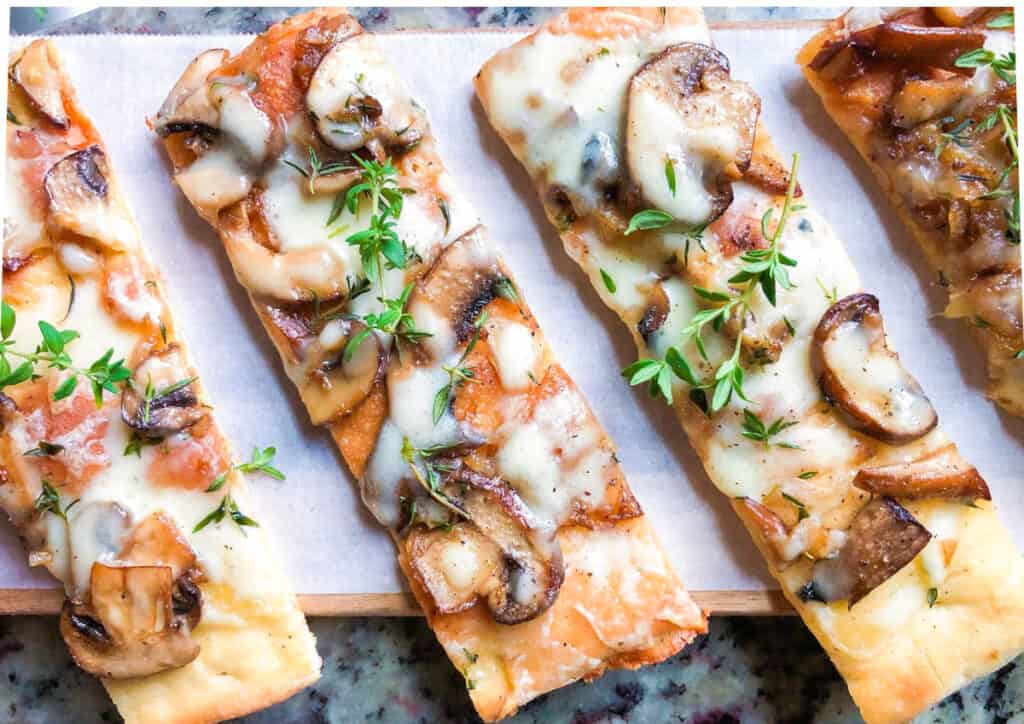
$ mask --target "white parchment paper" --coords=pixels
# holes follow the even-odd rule
[[[56,38],[85,107],[105,140],[150,252],[163,274],[174,313],[238,457],[246,457],[253,444],[277,445],[279,465],[289,477],[283,483],[252,477],[259,508],[255,516],[272,531],[299,593],[390,593],[404,589],[390,540],[364,510],[355,486],[327,435],[311,425],[233,274],[215,235],[169,181],[168,162],[143,119],[153,114],[191,57],[210,47],[243,48],[249,36],[94,36]],[[618,446],[627,477],[686,584],[693,590],[747,590],[775,588],[750,540],[725,500],[712,486],[668,408],[625,386],[618,373],[636,355],[617,318],[605,308],[567,255],[542,212],[527,177],[489,127],[472,93],[472,76],[490,55],[521,37],[521,32],[453,32],[388,33],[378,38],[398,70],[428,110],[444,156],[463,192],[468,195],[515,275],[559,359],[580,386]],[[1024,423],[999,412],[983,397],[984,361],[961,325],[938,318],[946,297],[912,241],[888,207],[866,168],[827,118],[792,60],[810,29],[720,30],[714,32],[715,43],[731,58],[734,76],[751,82],[763,98],[763,115],[781,153],[802,152],[800,178],[807,197],[832,223],[860,269],[866,288],[880,295],[892,344],[923,384],[939,412],[941,423],[983,473],[1019,543],[1024,543]],[[11,527],[0,525],[0,588],[50,588],[55,584],[48,574],[30,571]]]

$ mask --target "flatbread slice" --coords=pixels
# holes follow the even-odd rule
[[[80,106],[54,42],[39,39],[12,53],[9,60],[6,173],[0,374],[0,504],[24,539],[31,565],[44,566],[63,583],[67,596],[59,626],[78,666],[100,677],[124,720],[144,724],[210,722],[241,716],[280,701],[317,680],[321,663],[311,634],[273,551],[222,433],[167,306],[159,275],[148,259],[113,172],[107,149]]]
[[[807,79],[831,116],[867,162],[950,295],[945,317],[964,319],[987,356],[987,395],[1011,414],[1024,415],[1024,328],[1022,322],[1019,170],[1017,163],[1017,103],[1012,16],[1005,8],[861,8],[844,13],[808,42],[797,57]]]
[[[486,721],[500,720],[543,693],[614,668],[662,661],[706,628],[705,614],[692,602],[661,549],[618,465],[613,446],[569,376],[552,357],[526,301],[442,164],[425,115],[367,33],[343,10],[318,10],[275,25],[235,57],[217,49],[200,55],[190,65],[152,121],[173,162],[176,184],[219,233],[235,270],[315,424],[327,426],[358,483],[365,504],[394,537],[403,571],[452,663],[464,674],[474,706]]]
[[[785,594],[836,663],[866,721],[901,722],[1024,650],[1024,561],[994,511],[986,483],[939,428],[926,394],[887,346],[878,299],[862,290],[855,268],[825,221],[812,210],[796,182],[797,165],[782,162],[759,122],[760,100],[752,88],[732,77],[727,57],[714,49],[699,9],[583,9],[571,9],[487,62],[477,76],[477,92],[491,123],[531,176],[568,252],[632,332],[641,357],[624,375],[672,405],[714,485],[731,498]]]

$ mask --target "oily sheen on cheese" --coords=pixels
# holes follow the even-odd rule
[[[847,391],[852,397],[885,401],[896,417],[923,431],[907,442],[885,442],[857,430],[824,398],[812,360],[823,315],[842,304],[871,304],[845,251],[807,195],[799,197],[778,240],[779,249],[798,263],[788,269],[791,288],[778,287],[775,306],[759,292],[750,298],[750,317],[743,329],[745,401],[736,396],[718,412],[707,415],[708,400],[678,377],[672,377],[674,407],[711,480],[733,502],[791,602],[831,656],[868,722],[903,721],[1024,650],[1024,563],[988,501],[969,506],[959,500],[901,497],[897,506],[927,531],[926,544],[917,556],[853,604],[846,599],[824,603],[843,581],[829,581],[815,563],[837,559],[854,537],[850,527],[872,495],[852,483],[858,471],[958,454],[940,428],[928,430],[930,406],[894,358],[874,353],[879,337],[863,338],[858,321],[838,326],[823,349],[835,358],[836,374],[863,386]],[[546,211],[567,248],[604,300],[632,330],[641,358],[663,359],[670,346],[678,349],[699,379],[708,379],[733,352],[735,331],[727,324],[720,333],[705,330],[706,360],[683,331],[696,312],[711,306],[694,288],[727,293],[744,264],[741,251],[768,246],[760,225],[765,212],[773,208],[769,229],[779,221],[785,187],[750,176],[731,183],[733,198],[722,215],[697,232],[676,226],[625,235],[608,224],[601,210],[612,195],[607,178],[638,180],[624,173],[624,146],[636,140],[622,131],[631,77],[669,47],[684,43],[711,43],[698,9],[646,9],[572,9],[487,62],[476,78],[477,92],[492,124],[536,182]],[[685,153],[730,157],[734,152],[731,137],[710,135],[692,139]],[[791,422],[766,443],[746,435],[744,407],[767,425],[775,420]],[[759,170],[781,165],[763,129],[758,129],[753,155]],[[655,156],[638,179],[665,185],[665,156]],[[642,143],[676,144],[674,132],[651,124]],[[593,178],[597,167],[604,168],[605,198]],[[876,499],[872,510],[886,516],[893,505]],[[778,521],[770,538],[759,520]],[[647,320],[654,309],[660,322],[652,332]],[[841,368],[855,358],[866,362],[853,369]],[[605,274],[615,280],[614,292],[602,281]],[[641,161],[653,152],[639,146]],[[887,414],[871,407],[868,417]],[[678,214],[702,211],[679,207]]]
[[[72,611],[91,604],[105,629],[96,647],[128,645],[102,642],[125,622],[103,617],[96,588],[96,567],[127,572],[167,564],[173,552],[139,536],[144,525],[171,526],[175,545],[195,557],[199,620],[187,634],[199,649],[193,660],[148,675],[104,678],[103,682],[123,718],[129,722],[210,722],[244,715],[284,699],[317,679],[321,659],[262,525],[244,530],[229,519],[193,530],[229,492],[239,510],[271,527],[249,499],[242,474],[230,469],[231,449],[209,413],[195,424],[142,441],[122,418],[122,392],[105,391],[99,408],[84,377],[70,397],[52,399],[68,373],[37,365],[38,380],[4,387],[4,422],[0,435],[0,502],[28,545],[30,565],[43,565],[63,583]],[[3,299],[16,313],[13,350],[30,354],[42,340],[39,321],[79,333],[65,348],[78,367],[85,367],[111,349],[112,359],[147,365],[154,379],[176,373],[185,353],[164,298],[159,275],[150,263],[108,164],[101,138],[80,109],[53,43],[40,40],[12,53],[11,65],[39,61],[56,73],[51,86],[41,87],[9,81]],[[69,116],[63,127],[37,110],[35,99],[52,90]],[[59,166],[76,163],[78,188],[68,195],[56,185]],[[122,597],[135,599],[127,618],[158,604],[131,587]],[[195,405],[207,406],[198,377],[183,389]],[[90,641],[75,638],[71,653],[87,667]],[[58,509],[39,507],[46,484],[59,495]],[[58,447],[50,456],[25,456],[45,443]],[[162,415],[159,396],[151,399],[151,422]],[[205,492],[221,472],[227,476],[218,492]],[[170,350],[174,357],[149,356],[147,350]],[[168,644],[152,641],[156,657]]]
[[[365,505],[395,539],[400,564],[447,655],[463,676],[476,709],[487,722],[507,717],[532,698],[577,680],[594,678],[610,667],[634,667],[669,657],[705,628],[705,618],[675,575],[622,475],[611,442],[573,382],[553,358],[521,292],[488,242],[467,200],[457,191],[439,156],[424,112],[368,34],[344,11],[320,9],[274,26],[234,58],[212,50],[194,60],[151,121],[173,160],[176,183],[217,232],[314,423],[326,425],[358,482]],[[218,104],[215,90],[230,84],[240,111]],[[215,187],[232,189],[230,196],[216,196]]]

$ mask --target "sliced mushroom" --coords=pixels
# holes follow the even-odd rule
[[[173,520],[163,512],[158,511],[151,514],[132,530],[118,556],[118,561],[139,565],[169,566],[174,583],[171,594],[173,612],[192,630],[199,622],[202,612],[202,595],[197,583],[205,577],[200,568],[195,551],[190,546]]]
[[[745,497],[734,501],[734,507],[748,528],[761,538],[763,542],[774,554],[776,566],[783,567],[788,561],[788,557],[785,551],[785,547],[789,536],[789,531],[780,516],[763,504],[749,497]]]
[[[811,69],[823,68],[833,56],[845,47],[850,46],[872,58],[891,59],[921,63],[926,65],[955,70],[954,61],[962,55],[983,46],[985,38],[984,33],[977,30],[953,27],[921,26],[889,21],[859,30],[850,34],[849,38],[825,46],[810,64]]]
[[[387,351],[376,334],[371,332],[347,361],[344,357],[345,346],[353,336],[366,329],[361,322],[339,319],[327,323],[315,340],[303,351],[303,360],[296,369],[295,373],[301,396],[314,424],[325,424],[350,412],[365,399],[386,368]]]
[[[968,95],[971,83],[970,79],[955,74],[947,78],[937,79],[909,79],[895,95],[892,102],[892,125],[902,128],[912,128],[927,121],[947,115],[962,99]]]
[[[239,280],[251,294],[284,302],[309,302],[316,298],[325,303],[348,293],[353,272],[345,258],[324,239],[313,243],[303,237],[292,247],[284,245],[275,230],[281,228],[275,220],[283,215],[301,213],[301,205],[304,201],[303,178],[289,179],[293,185],[253,189],[243,203],[234,206],[220,216],[225,247]],[[209,155],[194,164],[202,163]]]
[[[198,656],[200,647],[190,636],[189,618],[175,613],[174,593],[175,586],[170,567],[110,565],[97,562],[93,565],[88,604],[70,600],[65,603],[61,618],[61,632],[77,665],[89,673],[105,678],[119,679],[146,676],[187,665]]]
[[[853,482],[855,486],[878,495],[912,499],[929,498],[958,499],[974,500],[979,499],[990,500],[991,496],[986,483],[976,469],[962,458],[954,445],[950,444],[935,454],[920,460],[858,470]]]
[[[458,613],[476,605],[481,595],[486,596],[493,587],[502,585],[505,567],[502,551],[495,542],[486,537],[471,523],[467,521],[454,524],[450,529],[440,528],[428,529],[424,526],[415,526],[407,537],[403,544],[414,577],[430,596],[437,611],[443,614]]]
[[[324,17],[315,25],[307,27],[299,36],[295,45],[295,65],[292,72],[300,88],[304,91],[308,88],[312,77],[324,57],[337,43],[342,42],[362,32],[362,28],[353,16],[346,14],[333,14]]]
[[[379,157],[400,153],[416,145],[427,134],[427,121],[423,111],[408,95],[404,86],[390,69],[375,42],[367,34],[358,34],[335,44],[320,62],[310,81],[306,97],[306,106],[323,141],[337,150],[348,152],[366,148]]]
[[[488,477],[464,467],[459,467],[449,477],[449,481],[443,488],[449,499],[466,514],[476,527],[502,550],[505,564],[486,595],[487,604],[495,621],[505,624],[518,624],[539,616],[554,603],[564,579],[564,570],[560,546],[553,532],[533,529],[530,524],[530,513],[514,489],[501,479]]]
[[[643,315],[637,324],[637,330],[646,342],[650,337],[663,326],[671,310],[670,300],[660,280],[651,289],[648,295]]]
[[[859,511],[850,524],[844,544],[836,557],[815,563],[812,584],[814,598],[827,602],[847,599],[851,607],[913,560],[931,539],[931,534],[904,508],[891,498],[884,497],[871,500]]]
[[[191,379],[191,372],[178,345],[172,344],[162,349],[150,353],[135,369],[130,383],[123,388],[121,403],[121,415],[124,422],[139,434],[150,439],[163,438],[192,426],[207,414],[207,410],[197,399]]]
[[[65,109],[63,97],[64,82],[58,57],[47,40],[36,40],[28,45],[11,67],[9,74],[11,79],[28,97],[36,108],[48,119],[60,128],[67,128],[69,124],[69,117]]]
[[[442,339],[446,333],[437,329],[433,338],[428,338],[429,345],[438,346],[447,342],[464,343],[474,334],[476,322],[484,308],[497,296],[499,284],[507,280],[496,256],[482,238],[480,227],[476,227],[457,239],[445,248],[429,271],[422,279],[410,305],[416,319],[432,316],[443,323],[448,336],[455,339]],[[416,310],[426,306],[429,310],[416,315]]]
[[[137,238],[134,226],[126,210],[113,193],[109,193],[109,181],[111,173],[105,153],[99,146],[93,145],[65,157],[49,169],[44,177],[44,186],[49,202],[47,224],[57,234],[65,231],[87,237],[113,252],[135,247]]]
[[[937,414],[915,378],[902,366],[897,355],[888,348],[877,298],[869,294],[861,293],[843,298],[830,307],[823,316],[815,332],[812,347],[812,361],[819,372],[819,384],[826,398],[837,405],[851,426],[884,442],[901,444],[923,437],[937,425]]]
[[[174,133],[198,131],[206,133],[215,133],[219,126],[220,111],[212,102],[209,94],[208,77],[218,68],[226,62],[230,55],[229,51],[222,49],[212,49],[199,54],[189,65],[174,86],[161,106],[154,119],[153,128],[159,136],[165,137]]]
[[[634,75],[629,85],[626,136],[626,159],[632,186],[630,193],[639,196],[639,207],[660,209],[684,224],[696,226],[708,223],[722,214],[732,201],[732,181],[737,180],[750,164],[761,100],[747,84],[731,80],[728,59],[717,50],[701,44],[683,43],[667,49],[641,67]],[[674,193],[666,178],[666,163],[673,164],[675,180]]]

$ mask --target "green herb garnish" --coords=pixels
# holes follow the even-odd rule
[[[432,418],[435,425],[440,421],[450,404],[456,389],[466,383],[474,381],[474,371],[463,364],[478,342],[482,327],[486,323],[487,317],[486,311],[474,323],[474,333],[455,366],[442,365],[442,369],[448,374],[448,382],[439,389],[435,396],[433,403]]]
[[[66,506],[61,506],[61,497],[59,492],[45,477],[42,481],[42,490],[35,500],[34,505],[35,510],[45,513],[48,512],[57,516],[67,522],[67,512],[80,501],[76,499]]]
[[[230,473],[235,470],[245,473],[261,472],[277,480],[284,480],[285,476],[281,471],[272,465],[276,452],[276,447],[270,446],[261,449],[257,446],[253,450],[249,461],[241,464],[232,464],[227,471],[218,475],[204,492],[215,492],[224,486]]]
[[[86,368],[75,366],[65,348],[81,335],[75,330],[57,330],[53,325],[43,320],[37,322],[43,339],[33,353],[22,353],[12,348],[15,343],[12,337],[16,324],[16,314],[13,308],[5,302],[0,307],[0,388],[16,385],[37,377],[36,365],[44,364],[49,368],[71,373],[53,394],[53,400],[57,401],[69,397],[75,390],[80,377],[85,377],[91,385],[97,408],[102,406],[103,392],[118,393],[117,385],[131,378],[131,370],[124,366],[123,360],[112,361],[113,352],[112,348]],[[10,357],[24,360],[19,366],[12,367]]]
[[[225,517],[229,517],[239,528],[244,533],[244,527],[258,527],[259,525],[256,521],[241,512],[232,496],[228,494],[223,497],[219,505],[205,517],[197,523],[192,532],[196,534],[212,523],[219,524]]]
[[[766,450],[772,445],[793,449],[800,449],[792,443],[772,443],[771,439],[783,431],[799,423],[795,420],[787,421],[780,417],[770,424],[766,426],[762,420],[753,412],[748,407],[743,410],[744,420],[742,426],[742,435],[750,439],[763,443]]]
[[[662,211],[654,209],[639,211],[631,218],[624,233],[628,236],[636,231],[657,229],[665,227],[674,221],[672,216]]]
[[[599,271],[604,285],[608,292],[614,294],[617,288],[614,280],[611,276],[605,269],[601,268]]]

